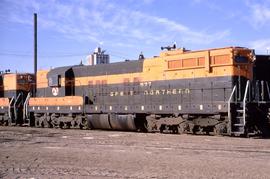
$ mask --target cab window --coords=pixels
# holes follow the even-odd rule
[[[238,63],[248,63],[248,58],[244,56],[236,56],[235,58],[235,62]]]

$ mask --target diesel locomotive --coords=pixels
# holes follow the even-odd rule
[[[60,67],[49,70],[39,70],[36,76],[35,93],[28,89],[28,95],[24,93],[22,111],[23,122],[27,123],[31,126],[43,127],[75,128],[117,130],[142,131],[150,132],[207,134],[236,136],[269,135],[270,129],[270,108],[269,104],[270,98],[269,86],[270,78],[270,56],[256,55],[252,49],[240,47],[230,47],[192,51],[181,48],[177,50],[175,46],[162,48],[160,55],[152,58],[144,58],[141,54],[138,60],[127,61],[107,64],[89,65],[80,65]],[[9,102],[3,100],[6,106],[12,106],[9,97]]]
[[[23,116],[26,103],[25,102],[26,98],[30,98],[30,91],[31,93],[34,85],[34,75],[29,73],[3,73],[1,74],[0,75],[0,124],[5,125],[21,125],[25,123],[27,121],[24,121],[25,117]]]
[[[262,74],[269,71],[263,68],[269,61],[268,56],[256,56],[253,49],[238,47],[230,47],[193,51],[166,47],[167,51],[162,51],[159,56],[147,59],[142,58],[138,60],[88,66],[81,65],[61,67],[50,70],[37,71],[37,87],[35,97],[31,97],[26,105],[27,117],[32,125],[40,127],[55,127],[66,128],[75,127],[95,129],[104,129],[159,132],[184,133],[210,133],[218,135],[248,135],[265,134],[269,131],[269,80]]]

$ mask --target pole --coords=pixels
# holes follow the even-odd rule
[[[37,13],[34,13],[34,71],[35,81],[33,94],[34,96],[36,95],[37,83]]]

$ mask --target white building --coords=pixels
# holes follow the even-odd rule
[[[91,55],[87,56],[87,60],[89,65],[104,64],[105,64],[109,63],[110,59],[109,55],[107,54],[105,54],[105,50],[101,50],[100,46],[99,48],[98,46],[93,53]]]

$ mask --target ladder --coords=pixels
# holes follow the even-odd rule
[[[244,135],[246,134],[246,130],[247,112],[247,96],[250,84],[249,79],[246,84],[244,96],[242,101],[241,101],[232,102],[232,100],[236,90],[236,86],[235,85],[228,101],[228,110],[229,128],[229,132],[227,132],[231,135],[238,136]],[[236,104],[235,105],[235,107],[233,109],[231,106],[232,103]]]

